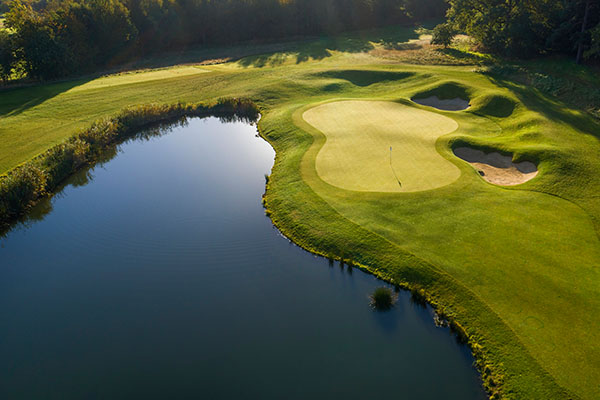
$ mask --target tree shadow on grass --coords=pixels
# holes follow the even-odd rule
[[[0,91],[0,116],[8,117],[9,116],[15,116],[50,99],[75,87],[82,85],[92,79],[80,79],[71,81],[59,82],[48,84],[42,84],[24,87],[10,88]]]
[[[367,52],[374,48],[373,44],[366,40],[360,40],[349,38],[323,38],[290,46],[289,48],[281,52],[251,56],[240,59],[237,63],[244,67],[257,67],[257,68],[277,66],[282,64],[287,60],[292,60],[297,64],[303,63],[313,60],[319,61],[332,56],[334,51],[341,52],[352,53]]]
[[[496,85],[507,89],[517,96],[521,103],[530,110],[540,113],[550,120],[555,120],[557,119],[574,127],[580,131],[600,139],[600,124],[589,115],[582,111],[577,110],[557,98],[546,95],[536,89],[516,83],[498,74],[486,74],[489,79]]]
[[[244,67],[255,67],[278,66],[291,59],[297,64],[314,60],[318,61],[332,56],[334,52],[351,53],[365,53],[375,49],[376,44],[388,48],[403,48],[410,49],[419,48],[418,44],[408,42],[414,39],[418,39],[419,35],[413,27],[399,27],[395,26],[380,29],[347,33],[334,36],[329,36],[300,42],[290,43],[286,49],[279,52],[258,55],[242,58],[237,63]]]

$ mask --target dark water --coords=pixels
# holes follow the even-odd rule
[[[255,136],[255,127],[240,123],[222,123],[213,118],[191,120],[188,126],[172,128],[171,133],[146,141],[136,140],[123,145],[121,154],[91,171],[80,174],[51,202],[42,205],[31,215],[39,219],[13,229],[0,244],[0,399],[293,399],[372,398],[377,395],[408,399],[481,399],[485,397],[467,349],[456,342],[446,329],[434,327],[431,311],[410,302],[407,294],[402,292],[396,308],[383,314],[370,309],[367,297],[381,282],[357,270],[341,269],[290,244],[272,226],[260,204],[265,178],[273,163],[274,152],[267,143]]]

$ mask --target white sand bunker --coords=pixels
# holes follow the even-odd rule
[[[497,152],[490,153],[486,153],[480,150],[467,147],[454,148],[454,154],[460,158],[468,162],[476,168],[481,176],[487,181],[493,184],[505,186],[511,186],[524,183],[534,178],[538,173],[536,165],[531,162],[525,161],[517,163],[512,163],[512,157],[501,154]]]
[[[412,101],[418,104],[432,107],[437,109],[449,111],[458,111],[467,109],[470,105],[468,100],[460,99],[462,98],[445,99],[441,99],[436,96],[432,96],[425,98],[413,98]]]

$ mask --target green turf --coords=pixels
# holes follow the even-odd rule
[[[418,35],[411,31],[384,31],[359,34],[301,44],[284,51],[246,58],[232,63],[199,67],[200,74],[183,65],[186,73],[166,70],[92,80],[86,79],[4,91],[0,95],[0,171],[5,172],[99,119],[116,114],[122,108],[135,104],[208,101],[229,96],[252,98],[261,108],[260,131],[278,152],[265,199],[268,211],[278,227],[299,244],[318,253],[351,259],[383,278],[425,289],[430,299],[463,326],[479,359],[488,387],[514,399],[596,399],[600,390],[600,303],[600,124],[588,115],[504,75],[475,73],[476,66],[423,65],[400,63],[429,61],[436,50],[424,49],[424,57],[414,48]],[[459,128],[436,132],[437,142],[426,132],[415,153],[425,154],[461,174],[432,190],[402,193],[346,190],[328,181],[320,167],[319,154],[327,155],[326,142],[327,128],[317,128],[302,119],[306,112],[328,104],[342,105],[344,99],[363,100],[427,116],[441,121],[454,120]],[[516,160],[527,159],[539,162],[539,176],[518,188],[501,188],[484,182],[473,168],[453,156],[450,147],[463,143],[515,153]],[[412,97],[438,88],[464,88],[471,101],[470,109],[460,112],[442,112],[410,103]],[[341,118],[340,124],[348,124],[351,119],[383,121],[381,109]],[[401,134],[404,139],[419,140],[416,130]],[[408,40],[414,44],[405,52],[398,51]]]
[[[432,189],[446,185],[457,179],[461,172],[457,167],[437,153],[435,146],[437,138],[458,128],[458,124],[450,118],[431,112],[393,102],[371,101],[336,101],[317,106],[303,113],[303,119],[323,133],[328,139],[316,158],[316,169],[321,179],[335,186],[349,190],[383,192],[411,192]]]

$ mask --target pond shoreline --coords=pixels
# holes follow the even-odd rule
[[[172,123],[179,119],[189,117],[208,117],[212,116],[255,121],[259,118],[258,108],[250,100],[239,98],[223,99],[211,104],[192,104],[178,103],[170,105],[160,105],[152,104],[125,109],[119,115],[96,122],[90,128],[51,148],[41,154],[1,175],[0,176],[0,230],[5,230],[20,219],[41,199],[53,195],[55,190],[68,178],[86,166],[93,165],[104,153],[122,143],[147,126]]]
[[[163,172],[157,173],[156,168],[157,168],[164,172],[163,178],[171,175],[171,167],[161,167],[157,165],[154,169],[148,169],[147,161],[148,162],[155,165],[152,161],[154,158],[152,154],[158,155],[165,151],[177,157],[178,153],[183,159],[187,153],[188,159],[196,164],[195,168],[199,170],[207,171],[209,177],[211,174],[209,169],[205,168],[206,162],[210,163],[210,161],[203,161],[199,164],[194,162],[196,155],[192,155],[191,160],[188,155],[195,153],[197,154],[195,149],[201,149],[194,146],[180,147],[179,151],[171,146],[167,143],[188,143],[186,142],[181,142],[181,131],[188,131],[187,137],[194,137],[196,143],[200,144],[201,148],[209,149],[213,147],[209,146],[203,146],[204,142],[203,136],[192,134],[194,133],[203,131],[193,127],[204,126],[201,122],[195,122],[204,120],[195,118],[189,120],[189,125],[192,130],[187,128],[188,124],[172,124],[173,128],[168,128],[160,126],[158,130],[149,128],[135,136],[131,138],[135,140],[129,140],[125,141],[126,147],[120,148],[118,152],[108,154],[104,159],[98,160],[98,163],[90,167],[89,173],[87,168],[82,170],[74,176],[74,179],[69,179],[63,187],[64,192],[57,192],[56,202],[52,201],[52,206],[47,208],[42,203],[34,212],[32,222],[35,222],[31,226],[27,226],[26,229],[27,233],[24,235],[15,232],[17,235],[11,235],[7,237],[6,246],[6,252],[3,256],[5,260],[10,261],[11,257],[14,262],[9,262],[13,268],[6,268],[7,272],[13,269],[16,271],[20,270],[29,271],[38,269],[38,267],[30,268],[29,265],[34,265],[29,257],[21,257],[17,249],[21,248],[16,244],[21,243],[28,248],[37,248],[35,239],[30,245],[29,241],[38,236],[39,232],[43,232],[55,229],[66,222],[66,225],[71,226],[70,219],[71,218],[66,216],[73,214],[73,220],[80,221],[82,227],[86,227],[85,232],[91,232],[90,229],[96,230],[96,226],[99,228],[100,236],[95,233],[89,239],[95,240],[100,237],[107,238],[105,235],[122,224],[125,229],[128,224],[126,219],[120,222],[117,221],[115,226],[112,222],[107,226],[99,225],[95,224],[99,221],[97,218],[104,218],[112,213],[118,215],[128,208],[126,207],[114,207],[123,202],[127,203],[129,198],[130,201],[132,197],[125,195],[123,199],[119,196],[109,201],[112,204],[105,209],[104,206],[98,209],[99,213],[98,217],[93,215],[96,213],[90,213],[91,210],[89,204],[93,204],[102,205],[106,204],[105,195],[107,200],[112,197],[109,193],[113,192],[113,190],[108,190],[114,187],[118,188],[120,186],[113,186],[111,183],[108,187],[106,182],[113,182],[114,178],[117,182],[122,180],[125,185],[119,185],[125,188],[130,186],[133,190],[139,186],[137,185],[134,187],[129,184],[133,182],[131,179],[137,180],[136,176],[140,176],[141,179],[144,180],[143,176],[159,177]],[[463,382],[463,390],[475,390],[470,388],[478,387],[477,392],[483,394],[481,387],[481,382],[479,377],[472,365],[473,359],[470,355],[471,352],[464,346],[457,346],[452,339],[451,341],[452,336],[448,336],[448,330],[445,329],[441,330],[437,329],[432,322],[434,322],[434,318],[432,318],[432,309],[428,307],[426,309],[422,307],[425,304],[413,297],[412,300],[407,292],[403,292],[401,295],[404,300],[402,304],[399,304],[396,311],[391,311],[388,313],[377,313],[371,310],[367,305],[368,298],[367,294],[376,287],[382,285],[382,283],[378,283],[375,278],[369,278],[374,275],[370,273],[367,275],[363,274],[358,271],[354,272],[355,277],[351,277],[353,267],[350,267],[351,262],[346,260],[347,267],[342,269],[345,271],[341,275],[349,277],[344,279],[345,281],[349,279],[348,283],[353,282],[348,287],[348,284],[345,285],[345,289],[339,288],[343,290],[339,294],[346,292],[350,289],[350,292],[356,294],[362,294],[358,296],[354,296],[354,300],[348,303],[347,301],[342,304],[338,304],[338,307],[329,311],[338,312],[334,310],[337,310],[343,315],[345,314],[350,315],[352,320],[356,319],[360,321],[362,317],[364,324],[360,324],[361,328],[353,329],[352,332],[347,332],[347,339],[354,336],[361,337],[361,333],[373,328],[372,323],[376,321],[380,323],[384,321],[392,322],[390,320],[399,321],[403,321],[395,329],[390,330],[391,326],[385,324],[382,326],[376,323],[374,327],[380,329],[382,328],[390,338],[395,337],[394,342],[398,342],[397,350],[392,349],[388,349],[389,345],[382,346],[388,341],[384,337],[382,342],[375,341],[371,343],[380,343],[380,345],[370,346],[359,346],[359,348],[369,348],[373,347],[381,350],[375,352],[369,351],[370,356],[365,356],[364,360],[371,360],[375,361],[378,357],[374,356],[380,351],[385,351],[385,353],[390,355],[397,354],[404,354],[404,348],[411,348],[413,345],[417,353],[423,352],[423,359],[427,360],[431,357],[449,361],[445,364],[448,365],[455,365],[460,371],[457,376],[469,376],[475,386],[467,385],[465,386]],[[279,238],[285,238],[283,245],[271,246],[267,240],[264,245],[274,249],[281,247],[285,249],[291,248],[285,242],[293,243],[289,237],[284,236],[280,230],[274,225],[272,219],[265,218],[264,211],[260,203],[260,195],[265,189],[261,176],[259,174],[257,183],[255,178],[253,181],[255,182],[252,196],[255,200],[254,205],[252,206],[255,211],[252,213],[261,221],[261,226],[265,227],[269,237],[276,237],[276,243],[272,244],[280,243],[281,239]],[[308,259],[312,260],[310,266],[314,266],[316,268],[317,276],[331,277],[333,275],[338,276],[339,274],[338,268],[335,268],[335,271],[327,267],[326,263],[318,262],[311,252],[306,252],[299,247],[300,246],[293,245],[294,250],[293,250],[292,254],[302,253],[306,254],[299,259]],[[86,270],[90,270],[89,266],[96,265],[92,270],[97,270],[100,266],[100,270],[105,270],[106,278],[112,280],[116,278],[118,282],[120,274],[119,270],[123,269],[126,274],[128,269],[126,264],[122,265],[117,263],[112,267],[117,267],[113,272],[111,267],[106,270],[107,265],[103,265],[103,261],[99,261],[87,266]],[[53,251],[48,251],[44,257],[48,257],[47,260],[40,264],[39,267],[51,274],[59,276],[61,275],[61,268],[46,268],[49,267],[58,267],[57,262],[60,263]],[[172,227],[170,228],[181,229],[184,233],[186,230],[186,223],[180,224],[179,218],[170,218],[172,222],[171,223],[161,224],[158,220],[154,221],[146,219],[142,212],[143,220],[148,222],[144,225],[151,226],[157,224],[164,228]],[[414,332],[417,327],[419,330],[421,325],[427,329],[422,333],[431,332],[434,336],[425,335],[432,339],[417,340],[411,346],[412,340],[405,342],[402,338],[408,335],[408,337],[413,337],[410,332]],[[283,275],[287,276],[286,281],[293,280],[297,270],[301,277],[302,276],[314,268],[307,269],[302,268],[302,263],[298,264],[297,266],[295,262],[286,267],[289,272]],[[122,246],[116,246],[118,247],[129,248],[128,252],[132,251],[137,252],[135,249],[139,244],[139,240],[136,233],[136,240],[133,242],[126,241],[122,242],[123,236],[119,233],[118,240]],[[225,145],[228,150],[234,143],[228,144],[229,139],[222,134],[229,128],[223,128],[226,130],[217,131],[217,137],[220,138],[218,142],[211,142],[214,143],[225,143],[224,146],[217,147],[216,149],[224,149]],[[207,244],[202,244],[203,242],[200,236],[190,235],[194,238],[189,243],[192,247],[200,249],[204,248]],[[414,370],[416,371],[423,371],[418,373],[425,379],[429,379],[422,373],[430,369],[428,368],[429,362],[423,362],[417,363],[412,367],[419,367]],[[64,271],[68,273],[63,277],[70,277],[69,280],[75,276],[79,275],[79,261],[76,261],[72,264],[76,267],[74,271]],[[372,289],[368,290],[363,289],[358,291],[354,289],[355,284],[366,281],[370,282],[368,286]],[[43,213],[44,219],[46,222],[39,224],[35,221],[41,221],[41,219],[37,212],[40,208],[44,210],[52,210],[53,215]],[[454,364],[454,359],[451,357],[446,358],[445,354],[452,355],[452,352],[448,353],[446,349],[458,349],[456,350],[451,350],[457,354],[462,354],[463,356],[456,360],[458,363]],[[257,139],[252,137],[252,141],[257,142],[262,142],[261,146],[269,148],[273,151],[271,157],[275,155],[272,145],[262,139]],[[197,194],[203,192],[198,192],[196,188],[196,196],[193,195],[188,198],[187,202],[181,204],[191,204],[195,207],[199,204],[196,202]],[[144,269],[138,270],[139,273],[146,274],[149,272],[152,276],[153,269],[152,264],[144,265]],[[321,304],[326,305],[332,302],[329,301],[322,303],[322,295],[315,296],[313,293],[313,298],[317,299],[317,309],[321,309]],[[442,373],[440,376],[446,376],[446,379],[440,379],[440,388],[444,387],[449,384],[448,375]],[[94,254],[99,250],[93,246],[84,246],[86,253]],[[155,149],[153,153],[142,153],[136,149],[148,148],[145,146],[149,146]],[[418,319],[420,322],[414,325],[409,316],[416,312],[419,317]],[[35,342],[36,346],[52,346],[55,345],[51,342],[47,344],[44,340]],[[204,150],[201,154],[206,154],[200,157],[198,160],[210,160],[212,156],[207,154]],[[245,134],[252,133],[253,136],[260,136],[248,131],[255,131],[255,127],[246,126]],[[277,280],[278,273],[276,273],[270,278],[261,278],[261,280],[265,280],[265,282],[269,282],[273,280]],[[95,181],[89,188],[85,189],[81,187],[86,186],[89,181],[84,177],[86,177]],[[398,372],[402,371],[402,368],[409,368],[410,362],[405,362],[404,366],[398,365]],[[112,294],[105,301],[114,302],[119,298]],[[64,237],[61,236],[60,243],[70,243],[72,240],[65,240],[70,236]],[[308,296],[303,307],[309,307],[309,305],[315,303],[307,300],[312,296]],[[346,332],[342,329],[342,332],[337,332],[334,336],[339,339],[340,335],[345,336]],[[217,158],[224,159],[223,157],[222,150],[215,152]],[[138,228],[134,225],[129,225],[130,232],[136,232]],[[195,289],[193,290],[202,292],[203,286],[192,285]],[[22,359],[22,357],[15,356],[14,360],[17,366]],[[73,251],[74,260],[78,260],[81,255],[78,255],[77,251]],[[245,174],[240,175],[238,170],[238,174],[233,174],[238,181]],[[164,305],[171,304],[168,298],[164,298]],[[310,285],[318,292],[320,285]],[[444,371],[444,368],[433,368],[432,371]],[[243,232],[245,230],[243,222],[239,227]],[[101,292],[105,292],[104,285],[99,286]],[[311,319],[317,318],[321,313],[317,312]],[[439,392],[439,387],[438,389],[427,391],[432,393]],[[192,221],[197,221],[195,217],[191,219],[192,225],[198,225]],[[370,272],[365,270],[363,266],[356,266],[365,272]],[[224,226],[228,226],[232,221],[227,222],[227,220],[220,223],[226,222]],[[10,300],[5,305],[6,310],[9,308]],[[180,329],[176,326],[172,326],[178,333]],[[134,165],[138,165],[140,167],[134,169],[130,168]],[[231,237],[232,243],[236,243],[235,237]],[[77,319],[77,314],[72,316],[75,322]],[[344,305],[349,306],[339,309],[339,305]],[[246,197],[241,196],[242,201],[246,202]],[[270,253],[265,253],[265,257],[271,257]],[[292,297],[294,303],[296,302],[297,296]],[[180,132],[176,135],[171,135],[171,132]],[[43,385],[42,381],[37,383],[36,388],[41,384]],[[131,154],[134,156],[124,156],[121,154]],[[167,189],[172,186],[161,187],[161,189]],[[265,308],[264,312],[268,313],[269,307]],[[294,307],[284,307],[289,310],[294,309]],[[7,343],[11,343],[13,339],[7,339]],[[334,357],[330,359],[334,362],[338,358]],[[20,372],[16,374],[19,378],[22,376]],[[82,207],[76,206],[76,204],[80,204],[85,205]],[[206,232],[214,231],[214,229],[207,229]],[[390,385],[381,385],[382,389]],[[143,202],[139,205],[145,209]],[[211,312],[202,315],[210,316]],[[428,344],[428,340],[433,340],[435,341]],[[131,160],[136,161],[135,164],[131,164]],[[238,188],[238,185],[234,183],[234,188]],[[275,265],[275,271],[278,270],[276,262]],[[15,296],[10,295],[7,299],[10,299]],[[438,349],[437,351],[433,350],[429,351],[426,349]],[[465,360],[468,364],[464,364],[461,360]],[[186,170],[179,169],[183,174]],[[285,258],[286,262],[293,259]],[[333,297],[337,297],[338,292],[334,292],[335,296]],[[341,374],[341,378],[348,375],[344,374]],[[87,198],[91,201],[84,201],[82,200]],[[77,231],[81,228],[75,227],[75,231]],[[48,243],[50,247],[54,247],[53,244]],[[452,342],[452,344],[447,348],[447,344]],[[100,168],[94,168],[95,165],[102,167]],[[93,309],[85,311],[88,312],[93,312]],[[393,361],[397,359],[397,357],[392,357]],[[450,371],[451,375],[454,376],[454,372]],[[60,371],[56,374],[61,374],[64,372]],[[202,189],[202,184],[197,187]],[[240,154],[233,151],[232,154]],[[83,178],[77,178],[80,174]],[[182,265],[185,265],[185,261],[182,261]],[[155,321],[161,321],[160,317]],[[108,346],[107,349],[108,350],[113,346]],[[52,347],[48,347],[48,351],[52,349]],[[260,243],[264,240],[258,239]],[[42,282],[46,280],[41,277]],[[84,321],[82,327],[86,326]],[[397,329],[401,327],[403,328],[399,331]],[[421,348],[424,344],[427,347]],[[153,142],[151,143],[145,144],[145,142]],[[118,157],[113,157],[113,155],[118,155]],[[138,175],[141,171],[143,175]],[[168,193],[172,193],[170,188]],[[20,229],[19,229],[22,233],[26,233]],[[20,238],[15,241],[15,237]],[[330,263],[330,267],[332,267],[333,263]],[[252,266],[254,264],[248,264],[248,266]],[[170,268],[166,271],[170,273]],[[93,297],[93,292],[89,294]],[[415,305],[413,300],[417,300]],[[37,317],[32,320],[37,321]],[[320,344],[318,340],[315,344]],[[182,151],[184,148],[189,150]],[[42,284],[41,289],[45,288]],[[322,326],[326,328],[327,324]],[[464,397],[455,397],[459,399]],[[363,320],[366,315],[367,319]],[[235,133],[234,129],[231,133]],[[115,165],[120,166],[121,167],[115,167]],[[96,169],[96,173],[92,172]],[[203,215],[201,211],[199,215]],[[88,221],[88,213],[90,219]],[[113,237],[111,233],[109,237]],[[134,248],[130,248],[132,244]],[[19,287],[16,281],[17,285],[15,288]],[[309,315],[313,315],[312,311]],[[405,347],[402,343],[406,343]],[[99,347],[103,347],[101,343]],[[89,361],[93,363],[93,359]],[[454,389],[450,391],[454,393]],[[483,397],[475,397],[479,399]],[[172,136],[172,139],[167,138]],[[177,163],[172,164],[177,166]],[[244,194],[244,191],[239,192]],[[46,274],[42,273],[43,277]],[[332,287],[337,289],[337,286]],[[19,371],[18,366],[16,371]],[[273,158],[270,159],[272,163]],[[226,178],[224,182],[228,181]],[[185,241],[181,243],[188,243]],[[182,260],[186,259],[184,256]],[[66,293],[70,292],[68,289]],[[195,313],[199,312],[197,309]],[[314,327],[318,328],[320,325]],[[311,330],[309,328],[308,334]],[[20,341],[14,343],[21,343]],[[406,360],[409,361],[410,357]],[[244,165],[243,163],[238,165]],[[155,171],[153,173],[149,171]],[[156,182],[160,182],[158,179]],[[59,225],[57,227],[57,221]],[[275,230],[271,229],[275,227]],[[217,229],[218,232],[221,229]],[[144,234],[142,237],[146,237]],[[85,299],[81,299],[85,302]],[[336,354],[335,352],[330,354]],[[367,377],[369,374],[365,374]],[[138,279],[143,277],[140,276]],[[235,283],[236,279],[233,280]],[[323,288],[320,289],[322,292]],[[160,302],[162,305],[163,301]],[[41,253],[46,253],[42,251]],[[60,298],[60,296],[55,297]],[[358,311],[356,308],[358,306]],[[64,392],[68,393],[69,391]]]
[[[157,106],[153,105],[124,110],[118,117],[95,124],[88,130],[68,142],[77,142],[89,132],[108,132],[110,136],[100,135],[105,141],[91,142],[94,146],[89,148],[85,158],[78,163],[75,159],[67,172],[61,171],[60,179],[54,179],[51,186],[47,186],[40,190],[31,190],[19,206],[18,212],[0,214],[1,226],[7,230],[20,220],[33,206],[43,199],[52,197],[64,181],[79,171],[96,163],[103,153],[134,137],[140,130],[155,125],[171,124],[182,118],[218,116],[244,119],[255,122],[259,115],[259,108],[248,99],[228,99],[212,105],[196,104],[192,105],[182,104]],[[502,384],[497,380],[500,375],[486,363],[487,358],[481,346],[468,335],[465,329],[451,313],[447,313],[441,299],[435,297],[415,281],[406,280],[399,281],[381,269],[360,263],[344,254],[334,254],[312,244],[309,237],[298,237],[293,229],[277,217],[278,211],[276,207],[271,208],[268,200],[272,179],[266,181],[263,202],[266,214],[275,228],[290,242],[311,254],[358,268],[393,286],[410,292],[414,301],[421,304],[429,304],[437,316],[431,322],[449,326],[451,331],[460,343],[467,345],[475,360],[475,364],[482,383],[488,394],[493,392],[497,393]],[[19,171],[30,169],[38,169],[40,165],[59,151],[63,154],[69,155],[64,143],[51,148],[43,154],[3,175],[0,179],[5,179]],[[279,155],[274,144],[264,132],[258,123],[257,132],[275,151],[275,163],[272,170],[276,169]],[[25,174],[24,179],[31,179],[31,174]]]

